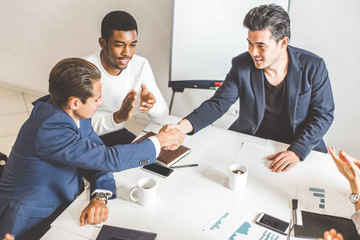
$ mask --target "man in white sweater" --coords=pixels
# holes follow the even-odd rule
[[[143,113],[147,113],[152,120],[156,121],[168,115],[168,106],[156,84],[152,71],[147,59],[134,54],[136,49],[138,32],[136,21],[129,13],[122,11],[114,11],[107,14],[102,21],[101,28],[101,36],[98,40],[102,50],[84,58],[93,63],[100,69],[102,76],[101,75],[103,105],[99,107],[92,120],[92,126],[105,144],[109,146],[129,143],[137,137],[125,128],[125,122],[131,118],[134,108],[136,99],[140,98],[139,112]]]

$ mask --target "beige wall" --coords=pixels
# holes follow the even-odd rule
[[[0,43],[0,83],[34,92],[47,93],[47,77],[52,67],[62,58],[76,56],[83,56],[93,52],[99,50],[98,39],[100,35],[100,23],[105,14],[113,10],[124,10],[130,12],[137,20],[139,27],[139,41],[137,54],[145,56],[149,59],[162,90],[167,90],[168,66],[170,39],[171,11],[171,0],[106,0],[102,1],[96,0],[64,0],[60,1],[52,0],[34,0],[30,1],[16,0],[0,0],[0,30],[1,34]]]

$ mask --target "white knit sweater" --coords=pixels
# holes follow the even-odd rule
[[[104,68],[101,63],[100,56],[100,51],[84,58],[98,67],[101,72],[102,93],[103,105],[99,106],[92,119],[92,126],[98,135],[103,135],[107,133],[119,130],[125,127],[125,122],[116,124],[113,119],[113,113],[120,109],[123,101],[129,91],[133,89],[138,92],[138,101],[141,89],[141,84],[145,84],[147,89],[155,96],[156,104],[147,113],[151,120],[156,122],[168,115],[168,106],[156,84],[153,73],[148,61],[143,57],[136,55],[131,59],[126,69],[125,69],[117,76],[110,75]],[[134,109],[133,113],[139,109]]]

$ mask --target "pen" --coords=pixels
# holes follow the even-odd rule
[[[292,199],[292,217],[290,219],[289,230],[287,236],[287,240],[290,240],[291,232],[297,223],[297,216],[298,200],[296,199]]]
[[[297,223],[297,216],[298,200],[296,199],[292,199],[292,214],[293,224],[296,225]]]
[[[182,168],[191,167],[195,167],[199,165],[197,164],[192,164],[188,165],[185,165],[173,166],[169,168]]]
[[[289,230],[287,234],[287,240],[290,240],[291,231],[292,231],[294,225],[292,223],[292,218],[290,218],[289,229]]]

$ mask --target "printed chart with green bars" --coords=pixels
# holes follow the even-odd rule
[[[311,187],[310,186],[309,191],[313,193],[312,194],[314,197],[319,198],[319,205],[318,203],[319,209],[325,209],[325,189],[319,188],[315,188]]]
[[[269,230],[257,224],[252,220],[254,217],[251,213],[251,217],[242,215],[243,210],[238,206],[242,204],[242,202],[238,202],[221,211],[209,222],[204,226],[203,230],[209,237],[209,239],[220,240],[281,240],[285,240],[285,236],[279,234],[275,232]]]
[[[298,209],[323,214],[338,216],[348,218],[350,218],[353,213],[353,206],[349,198],[350,192],[346,190],[327,186],[319,186],[313,185],[299,184],[298,199]]]

